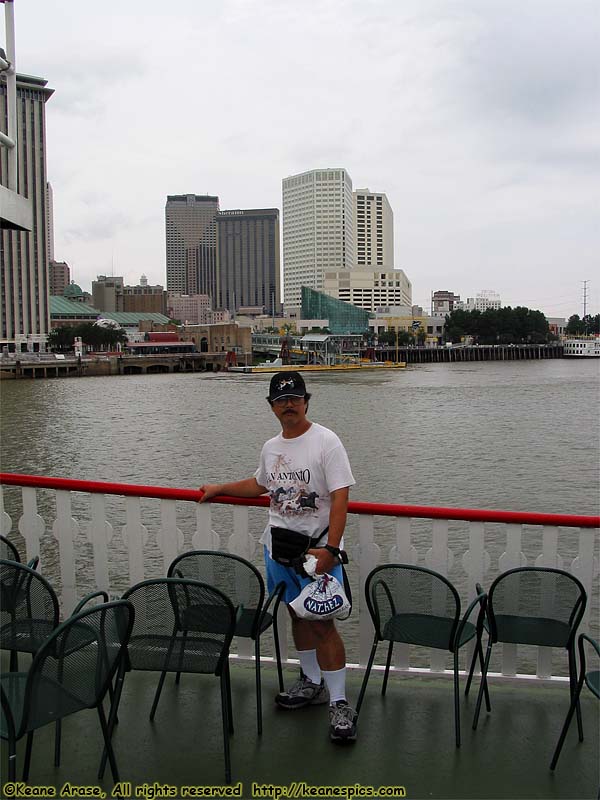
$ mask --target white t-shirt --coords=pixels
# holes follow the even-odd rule
[[[331,502],[330,493],[338,489],[351,486],[355,483],[346,451],[339,438],[334,432],[317,423],[312,423],[310,428],[300,436],[287,440],[280,434],[267,441],[262,448],[259,466],[255,474],[258,484],[267,488],[270,498],[270,506],[268,524],[260,540],[270,551],[271,545],[270,526],[281,527],[304,533],[313,538],[328,527]]]

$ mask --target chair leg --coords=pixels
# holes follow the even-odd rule
[[[228,681],[227,670],[224,669],[220,677],[221,699],[221,706],[223,730],[223,739],[225,766],[225,781],[227,784],[231,783],[231,770],[230,755],[229,732],[230,728],[229,711],[230,707],[229,700],[229,694],[227,686]]]
[[[472,726],[473,730],[477,730],[478,721],[481,708],[481,705],[484,692],[487,685],[487,672],[488,670],[492,647],[491,638],[489,639],[486,654],[486,656],[482,672],[482,676],[478,694],[476,708]]]
[[[256,693],[257,715],[257,731],[260,736],[262,733],[262,706],[261,683],[260,645],[260,640],[258,634],[255,643],[255,673]]]
[[[108,723],[108,734],[110,740],[112,736],[117,717],[124,681],[125,664],[121,661],[117,674],[115,685],[114,696],[110,707]],[[98,773],[98,780],[102,780],[104,775],[107,758],[107,748],[105,747],[103,751]]]
[[[234,735],[233,713],[232,708],[231,683],[229,663],[229,659],[227,659],[225,665],[226,684],[227,694],[228,711],[229,729],[229,734]]]
[[[364,678],[362,683],[356,708],[356,718],[357,720],[363,700],[370,673],[376,653],[378,643],[377,638],[375,638],[371,651]]]
[[[16,740],[14,737],[10,737],[8,741],[8,748],[9,752],[8,763],[8,780],[13,783],[16,782]]]
[[[105,752],[107,753],[111,768],[112,775],[114,784],[119,781],[119,775],[115,757],[114,754],[104,711],[102,703],[98,703],[97,709],[105,744]]]
[[[149,717],[150,721],[154,720],[155,715],[158,704],[162,690],[166,675],[166,671],[162,671],[155,694],[151,710]]]
[[[273,621],[273,631],[275,651],[277,664],[277,668],[279,684],[279,691],[282,692],[284,691],[284,684],[280,650],[279,635],[277,625],[277,621],[275,618]]]
[[[62,720],[57,720],[55,727],[55,747],[54,766],[59,768],[61,757],[61,746],[62,724]]]
[[[569,668],[570,690],[571,697],[573,699],[577,685],[577,673],[574,643],[572,647],[568,652],[569,658]],[[578,729],[579,741],[583,742],[584,738],[581,711],[579,697],[577,697],[576,704],[576,708]]]
[[[27,735],[26,748],[23,770],[22,778],[23,782],[27,782],[29,775],[31,759],[34,731],[29,731]]]
[[[465,688],[465,696],[468,696],[470,689],[474,672],[477,657],[478,653],[478,645],[481,643],[477,640],[474,648],[469,671],[468,677]]]
[[[580,695],[584,680],[583,674],[571,699],[571,703],[556,746],[550,766],[550,770],[554,770],[558,761],[561,751],[576,708],[578,704]]]
[[[458,660],[458,648],[454,653],[454,699],[455,721],[455,729],[456,747],[460,748],[461,743],[460,720],[459,688],[459,682],[458,669],[459,665]]]
[[[9,667],[10,672],[18,672],[18,654],[16,650],[11,650],[10,654],[10,658]]]
[[[385,696],[386,692],[392,655],[394,643],[392,640],[389,644],[383,683],[381,692],[382,696]]]

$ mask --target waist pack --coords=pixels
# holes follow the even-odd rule
[[[278,563],[288,567],[296,568],[302,565],[304,556],[309,549],[316,547],[319,542],[327,532],[328,528],[316,537],[312,538],[305,534],[285,528],[277,527],[271,527],[271,558]]]

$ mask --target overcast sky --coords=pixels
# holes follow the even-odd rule
[[[583,281],[588,279],[588,312],[600,311],[600,110],[599,71],[600,14],[598,0],[219,0],[127,0],[119,5],[68,0],[15,0],[18,71],[44,77],[55,92],[46,105],[48,178],[54,190],[55,258],[69,262],[75,281],[88,291],[97,273],[121,275],[134,284],[144,272],[151,283],[166,283],[164,206],[168,193],[218,194],[221,208],[281,207],[281,178],[310,168],[345,167],[355,187],[387,192],[395,217],[395,266],[403,268],[413,284],[413,302],[428,307],[431,290],[450,289],[465,298],[487,288],[500,292],[503,304],[536,307],[553,317],[582,313]]]

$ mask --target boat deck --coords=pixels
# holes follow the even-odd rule
[[[566,685],[497,681],[491,684],[492,714],[483,713],[477,733],[470,729],[475,695],[461,701],[463,743],[458,751],[454,744],[452,681],[442,677],[391,676],[386,697],[380,697],[381,674],[373,674],[361,714],[358,742],[345,746],[333,745],[327,737],[327,706],[311,707],[291,712],[280,710],[271,702],[276,689],[276,671],[268,666],[263,669],[264,733],[258,738],[256,728],[253,666],[236,663],[232,668],[233,706],[236,729],[231,741],[233,786],[241,782],[237,796],[248,798],[262,796],[253,789],[253,782],[278,787],[304,781],[312,790],[296,786],[295,797],[326,796],[322,787],[353,787],[356,797],[367,796],[355,787],[404,787],[408,798],[596,798],[599,782],[599,703],[584,689],[582,700],[585,740],[580,745],[573,722],[555,773],[548,767],[568,705]],[[178,688],[172,675],[168,676],[154,723],[149,722],[148,715],[157,679],[154,673],[131,673],[126,679],[119,724],[113,737],[122,781],[132,782],[132,797],[182,797],[181,786],[223,786],[224,773],[218,681],[214,677],[184,675]],[[96,772],[102,743],[96,711],[75,714],[63,724],[63,762],[60,768],[53,767],[54,726],[47,726],[35,734],[30,785],[57,787],[57,797],[66,780],[78,785],[97,785]],[[155,783],[177,787],[174,794],[145,793],[135,787]],[[362,672],[349,672],[348,686],[350,700],[357,698]],[[101,787],[110,798],[113,786],[108,770]],[[18,776],[23,765],[24,739],[19,743]],[[6,777],[6,746],[2,743],[2,776]],[[277,797],[272,788],[264,796]]]

